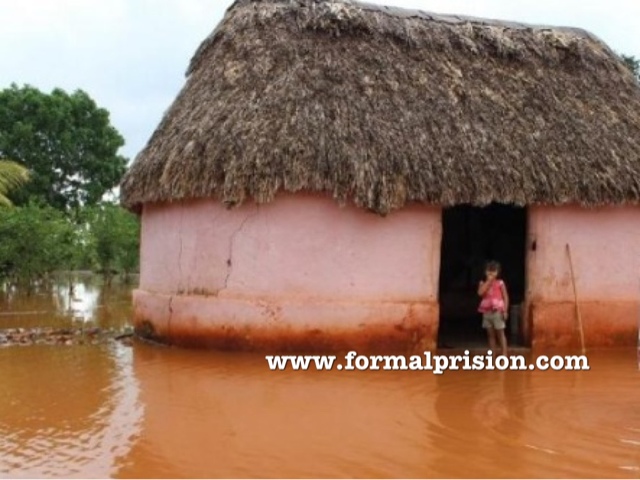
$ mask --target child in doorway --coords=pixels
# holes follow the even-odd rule
[[[492,352],[495,352],[496,347],[496,343],[499,343],[503,355],[507,355],[507,342],[505,332],[505,323],[508,318],[509,299],[506,286],[503,280],[499,278],[501,266],[497,261],[491,261],[486,264],[485,273],[486,279],[480,282],[478,289],[478,294],[482,299],[478,311],[482,313],[483,319],[482,327],[487,331],[489,347]]]

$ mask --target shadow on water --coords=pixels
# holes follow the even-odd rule
[[[0,347],[1,382],[0,395],[0,477],[297,477],[408,477],[598,477],[637,478],[640,474],[640,406],[636,400],[640,379],[635,351],[589,351],[590,371],[450,371],[438,376],[429,372],[269,371],[264,356],[175,349],[138,343],[129,346],[114,342],[98,345]],[[1,313],[0,324],[6,327],[37,327],[85,323],[108,328],[129,320],[131,286],[115,285],[107,292],[96,278],[79,279],[74,298],[65,297],[64,285],[26,297],[13,290],[0,293]]]

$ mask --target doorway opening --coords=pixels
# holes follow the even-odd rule
[[[440,320],[438,339],[438,346],[442,348],[462,348],[485,347],[487,342],[480,315],[477,311],[480,299],[477,295],[478,282],[483,279],[485,262],[496,259],[502,266],[502,276],[507,286],[511,305],[515,306],[523,304],[526,286],[525,275],[527,218],[526,209],[502,204],[492,204],[486,207],[458,206],[443,210],[443,225],[439,287]],[[506,336],[512,345],[521,344],[521,319],[511,318],[507,323]]]

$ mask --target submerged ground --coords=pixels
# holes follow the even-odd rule
[[[567,477],[638,477],[640,473],[640,406],[636,400],[640,381],[636,352],[622,350],[589,352],[590,372],[449,372],[437,377],[428,372],[269,372],[263,356],[180,350],[137,343],[107,342],[92,343],[0,347],[0,477]],[[77,277],[75,294],[69,297],[64,277],[53,289],[42,290],[29,297],[16,290],[0,292],[0,328],[126,328],[130,314],[130,286],[119,284],[104,289],[99,278],[86,275]]]

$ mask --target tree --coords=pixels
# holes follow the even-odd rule
[[[640,80],[640,60],[635,58],[634,56],[630,56],[622,55],[621,57],[623,61],[629,69],[633,72],[634,76]]]
[[[59,209],[66,209],[99,202],[105,193],[115,187],[124,173],[127,161],[117,153],[124,142],[123,138],[110,123],[108,111],[98,107],[88,94],[81,90],[69,94],[60,89],[53,90],[50,95],[30,86],[13,86],[0,92],[0,157],[13,159],[22,163],[31,171],[32,181],[12,194],[11,197],[16,205],[26,205],[30,199],[36,199]]]
[[[31,202],[24,207],[0,208],[0,280],[6,280],[29,289],[35,284],[42,283],[53,271],[69,271],[79,268],[96,268],[104,274],[107,284],[111,282],[114,273],[121,272],[126,281],[137,268],[139,261],[139,237],[140,227],[138,218],[117,205],[107,203],[81,208],[73,221],[66,212]],[[71,291],[74,286],[70,280]]]
[[[51,207],[38,205],[31,203],[23,207],[0,209],[0,276],[21,285],[30,287],[34,281],[42,279],[48,274],[55,270],[73,268],[77,250],[75,228],[64,213]]]
[[[7,195],[13,190],[19,187],[28,181],[29,177],[29,173],[26,168],[14,162],[6,160],[0,160],[0,205],[9,206],[13,205]]]
[[[121,271],[126,279],[137,268],[139,261],[139,241],[140,227],[138,218],[118,205],[104,203],[89,210],[88,219],[92,239],[92,243],[99,269],[109,284],[114,272]]]
[[[120,227],[121,235],[120,244],[119,265],[126,281],[130,279],[130,274],[139,269],[140,235],[140,223],[137,217],[124,209],[120,208]]]

